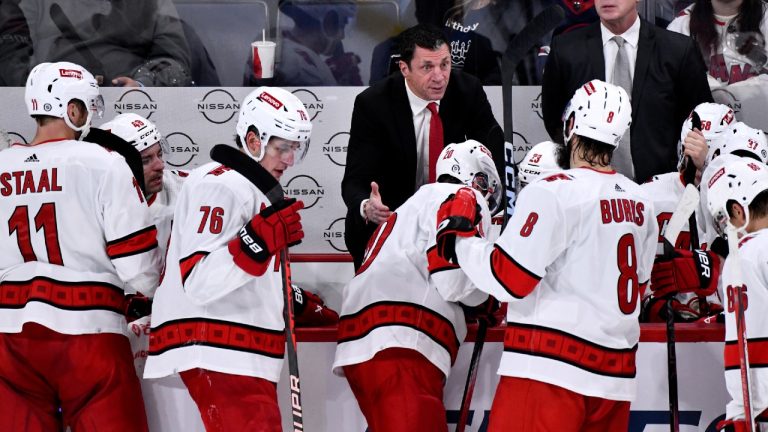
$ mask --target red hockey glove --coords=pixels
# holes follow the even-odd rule
[[[123,311],[127,321],[129,323],[145,316],[151,315],[152,299],[143,295],[143,294],[138,293],[136,294],[129,294],[125,296],[123,307]]]
[[[228,249],[234,260],[235,264],[248,273],[256,276],[260,276],[265,273],[270,259],[274,254],[285,247],[299,244],[304,235],[298,211],[304,207],[303,202],[292,198],[280,201],[264,209],[241,228],[237,236],[229,242]]]
[[[292,285],[294,293],[294,318],[296,326],[303,327],[308,327],[327,326],[337,324],[339,320],[339,315],[334,311],[326,306],[321,298],[317,295],[311,292],[305,290],[295,285]]]
[[[488,327],[493,327],[501,323],[504,317],[505,313],[498,313],[501,309],[501,303],[493,297],[489,295],[487,300],[479,305],[472,307],[460,304],[465,314],[465,321],[469,323],[484,321],[488,324]]]
[[[477,235],[477,225],[481,219],[480,207],[477,203],[475,194],[472,189],[464,187],[458,190],[455,194],[451,194],[441,205],[437,214],[438,225],[436,239],[437,257],[454,264],[458,263],[454,249],[456,236],[463,237],[471,237]]]
[[[693,293],[699,296],[708,296],[716,290],[720,269],[720,260],[718,256],[710,251],[696,250],[692,251],[677,249],[671,259],[663,257],[658,259],[654,264],[651,276],[651,289],[655,297],[663,297],[669,294],[678,293]]]

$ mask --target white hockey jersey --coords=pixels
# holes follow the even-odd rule
[[[741,268],[741,279],[746,287],[742,302],[746,306],[745,313],[750,366],[750,381],[752,392],[752,411],[755,416],[768,408],[768,316],[765,312],[768,308],[768,230],[764,229],[743,237],[739,243],[739,252]],[[733,297],[735,290],[729,286],[733,280],[733,253],[726,260],[723,270],[722,277],[727,297],[725,319],[726,332],[725,337],[724,362],[726,386],[731,399],[726,406],[726,419],[744,419],[744,413],[736,325]]]
[[[343,375],[342,366],[361,363],[370,359],[378,352],[393,347],[413,349],[421,353],[447,376],[456,357],[459,346],[466,336],[466,326],[463,310],[456,302],[460,301],[470,306],[478,305],[488,298],[487,294],[476,289],[457,266],[429,269],[427,256],[435,252],[437,213],[440,206],[449,195],[466,186],[457,184],[434,183],[423,186],[391,215],[389,219],[380,225],[369,243],[365,258],[355,277],[345,286],[338,330],[338,343],[333,368],[334,374]],[[477,192],[477,198],[482,210],[481,232],[486,233],[490,224],[490,215],[484,199]]]
[[[658,239],[658,231],[653,203],[634,182],[615,172],[607,173],[582,168],[565,171],[536,181],[523,190],[517,202],[515,212],[500,238],[493,244],[477,238],[457,239],[456,251],[461,268],[477,286],[502,301],[509,301],[503,354],[498,374],[533,379],[559,386],[584,395],[616,400],[632,400],[635,394],[635,358],[640,332],[638,320],[641,293],[649,279]]]
[[[162,182],[163,186],[161,191],[148,197],[147,201],[151,217],[157,230],[158,254],[160,263],[161,281],[164,273],[167,247],[169,242],[175,204],[183,182],[189,174],[187,171],[175,170],[164,170]],[[145,316],[128,324],[128,335],[134,358],[134,363],[138,376],[142,378],[149,347],[149,332],[151,324],[151,316]],[[153,296],[156,289],[152,289],[150,293],[143,293],[148,296]]]
[[[162,183],[163,187],[161,191],[149,197],[147,200],[154,223],[157,229],[158,249],[164,267],[167,248],[170,237],[171,227],[176,200],[185,179],[189,176],[189,172],[178,170],[164,170]]]
[[[35,322],[63,334],[126,333],[123,309],[124,290],[147,292],[157,285],[159,269],[157,260],[156,235],[143,194],[123,158],[95,144],[69,140],[59,140],[28,147],[14,146],[0,153],[0,242],[2,253],[0,257],[0,332],[20,332],[24,323]]]
[[[666,228],[683,194],[685,188],[680,172],[673,172],[654,176],[651,180],[640,186],[646,195],[652,199],[659,228],[659,233],[656,256],[661,256],[664,252],[664,236]],[[707,249],[710,241],[715,238],[709,236],[706,229],[709,212],[706,206],[706,201],[700,200],[695,212],[699,245],[695,247],[701,249]],[[691,246],[690,223],[686,220],[674,246],[676,248],[690,250]],[[693,307],[692,300],[698,297],[691,293],[675,295],[681,304]],[[711,303],[721,304],[720,295],[715,293],[706,298]],[[652,293],[648,290],[645,295],[649,297]],[[709,225],[713,230],[711,223],[711,217]]]
[[[728,35],[728,28],[736,17],[722,17],[716,16],[714,20],[719,42],[717,47],[706,61],[709,68],[708,74],[711,83],[710,88],[725,84],[731,84],[743,81],[759,74],[758,70],[747,62],[746,58],[731,48],[726,48],[726,39]],[[685,9],[668,25],[667,29],[672,31],[690,36],[690,15],[694,5],[690,5]],[[763,36],[768,35],[768,15],[765,11],[766,7],[764,6],[763,18],[760,25],[760,30]],[[712,83],[713,79],[717,83]]]
[[[203,368],[220,372],[258,377],[278,382],[285,348],[282,281],[279,264],[273,256],[269,271],[260,277],[254,277],[235,265],[227,247],[228,242],[236,237],[241,227],[270,204],[263,193],[239,173],[215,163],[209,163],[192,171],[183,186],[177,200],[164,278],[154,297],[149,353],[144,378],[157,378],[196,368]]]

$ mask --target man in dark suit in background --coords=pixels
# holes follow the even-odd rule
[[[437,156],[445,145],[470,139],[474,139],[484,144],[493,154],[498,172],[504,172],[503,146],[504,142],[503,132],[493,116],[489,102],[480,83],[475,77],[456,71],[451,72],[451,59],[449,47],[438,27],[420,24],[405,31],[401,36],[401,49],[400,74],[394,74],[367,89],[357,96],[352,116],[346,166],[342,184],[342,195],[348,209],[345,227],[345,241],[357,269],[361,265],[366,244],[374,231],[387,217],[422,185],[434,181],[434,166]]]
[[[567,103],[578,87],[593,79],[599,79],[624,87],[630,95],[632,110],[632,126],[621,146],[630,151],[615,154],[617,170],[641,184],[654,175],[674,171],[677,160],[676,149],[682,123],[696,105],[713,100],[706,79],[706,68],[700,53],[692,39],[657,27],[639,17],[636,8],[638,0],[595,0],[600,22],[554,38],[544,73],[542,89],[542,108],[546,129],[554,141],[562,142],[562,114]]]

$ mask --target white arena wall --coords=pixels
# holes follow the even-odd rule
[[[291,250],[294,261],[294,281],[301,286],[320,293],[330,305],[338,310],[341,289],[353,274],[343,241],[345,207],[341,198],[340,185],[345,163],[349,128],[354,99],[363,87],[290,88],[307,106],[314,125],[310,149],[305,162],[289,170],[282,181],[286,194],[304,200],[307,208],[302,212],[306,236],[302,244]],[[104,118],[93,122],[97,126],[122,112],[135,112],[155,122],[169,141],[171,150],[166,159],[169,169],[192,169],[210,160],[208,153],[213,144],[233,144],[239,102],[252,88],[145,88],[135,89],[103,88],[106,110]],[[677,351],[682,431],[714,431],[715,420],[725,412],[726,394],[722,369],[722,326],[701,327],[681,326]],[[299,352],[307,432],[366,431],[365,424],[345,380],[329,373],[335,346],[333,329],[299,331]],[[637,401],[633,403],[630,432],[665,431],[668,414],[666,364],[666,350],[661,326],[645,327],[637,359],[639,387]],[[145,384],[147,408],[152,432],[203,431],[197,411],[177,377]],[[531,146],[547,138],[540,115],[540,89],[536,87],[516,87],[513,92],[516,159],[520,160]],[[502,350],[501,330],[492,330],[483,355],[473,405],[473,418],[468,431],[484,431],[497,379],[495,373]],[[12,140],[29,143],[34,133],[34,123],[26,113],[22,88],[1,88],[0,128],[7,130]],[[763,93],[765,88],[745,88],[727,94],[724,100],[734,106],[740,119],[754,126],[768,129],[768,118],[758,116],[767,97]],[[445,400],[450,422],[456,419],[472,347],[470,342],[461,347],[457,362],[447,383]],[[501,92],[499,87],[486,87],[496,118],[502,125]],[[285,430],[289,430],[287,383],[278,384]]]

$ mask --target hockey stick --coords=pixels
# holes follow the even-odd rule
[[[518,65],[528,52],[532,48],[543,39],[545,35],[553,30],[561,23],[565,16],[564,10],[560,6],[555,4],[548,7],[531,20],[510,42],[501,60],[502,96],[502,101],[505,143],[504,153],[505,157],[505,173],[504,177],[507,201],[507,217],[505,217],[504,225],[514,210],[514,204],[518,190],[518,183],[517,179],[518,167],[514,156],[513,137],[512,89],[513,76]]]
[[[698,225],[695,212],[690,215],[689,220],[690,246],[691,250],[698,249],[701,247],[698,234]],[[694,184],[697,170],[691,157],[688,157],[686,168],[683,174],[683,179],[686,184],[686,188],[695,188]],[[700,315],[709,315],[709,305],[706,299],[706,296],[699,296],[698,299],[699,311]],[[692,113],[692,130],[695,129],[702,130],[701,120],[699,115],[694,110]]]
[[[676,356],[675,340],[674,311],[672,305],[672,294],[666,301],[666,325],[668,380],[668,393],[670,412],[670,431],[679,432],[679,413]],[[669,255],[673,254],[674,246],[686,220],[693,214],[699,203],[700,198],[698,190],[690,183],[685,189],[681,198],[667,225],[664,234],[664,254]]]
[[[475,344],[470,361],[469,370],[465,386],[459,413],[459,418],[455,432],[464,432],[468,418],[469,410],[477,376],[479,362],[486,337],[488,325],[488,321],[482,318],[479,322],[475,340]]]
[[[289,371],[291,404],[293,420],[292,426],[294,432],[304,431],[300,384],[296,342],[294,329],[294,291],[291,284],[290,262],[285,248],[280,251],[280,263],[284,296],[284,310],[285,330]],[[211,159],[222,164],[235,171],[247,179],[266,195],[271,204],[284,198],[282,186],[271,174],[258,163],[233,147],[222,144],[213,147],[210,153]]]
[[[736,228],[729,222],[726,229],[729,247],[729,254],[728,259],[732,268],[726,291],[730,293],[736,314],[735,319],[736,323],[737,345],[739,356],[739,362],[742,385],[742,394],[746,428],[746,432],[752,432],[756,430],[755,425],[754,418],[752,414],[752,394],[749,374],[750,370],[749,365],[749,361],[748,344],[744,305],[742,301],[742,296],[746,287],[743,283],[742,276],[738,245],[738,236]]]
[[[694,184],[696,168],[689,156],[683,176],[683,180],[686,184],[683,194],[673,214],[668,223],[664,233],[664,254],[670,256],[674,254],[674,246],[685,222],[688,221],[690,237],[691,249],[698,247],[698,237],[695,210],[699,203],[700,195]],[[674,295],[669,295],[666,301],[666,328],[667,350],[668,382],[668,396],[670,411],[670,432],[679,432],[679,404],[677,374],[673,300]],[[692,122],[694,128],[701,129],[701,121],[697,113],[693,112]]]
[[[141,154],[133,145],[107,130],[96,128],[90,128],[87,134],[81,140],[97,144],[109,150],[120,154],[125,160],[136,180],[140,189],[146,195],[145,184]]]

